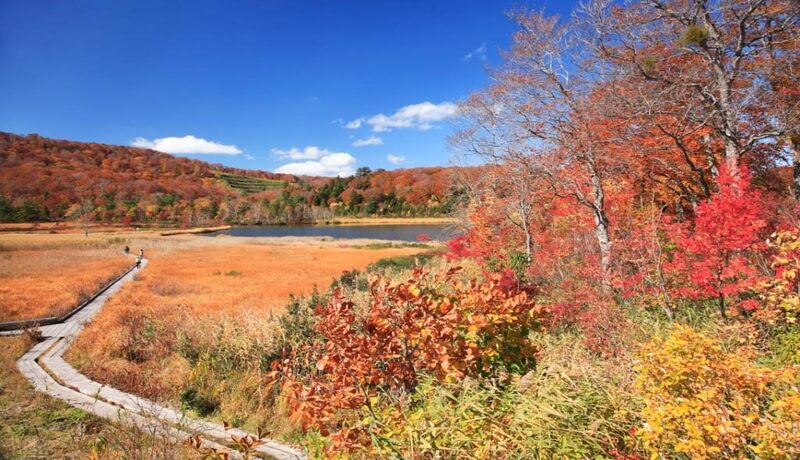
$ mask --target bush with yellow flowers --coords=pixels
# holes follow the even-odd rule
[[[722,349],[718,342],[684,326],[677,326],[667,339],[655,339],[643,347],[637,367],[637,389],[644,401],[642,412],[643,427],[638,431],[638,437],[652,458],[669,458],[681,454],[693,459],[756,458],[798,458],[800,454],[800,397],[796,383],[796,373],[789,369],[778,370],[759,367],[751,364],[751,355],[744,351],[729,352]]]

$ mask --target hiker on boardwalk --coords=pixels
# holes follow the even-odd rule
[[[140,255],[136,257],[136,268],[139,269],[141,267],[142,257],[141,255]]]
[[[143,249],[144,248],[140,249],[139,257],[142,258],[144,257],[144,253]]]
[[[124,248],[124,252],[125,254],[129,254],[130,253],[130,249],[129,246],[125,246]]]

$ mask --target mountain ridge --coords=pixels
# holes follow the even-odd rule
[[[110,222],[144,222],[189,225],[203,225],[216,222],[258,224],[307,222],[341,215],[414,216],[447,214],[463,191],[453,185],[452,168],[442,167],[410,168],[389,171],[361,168],[355,176],[344,178],[300,176],[237,168],[172,155],[144,148],[46,138],[36,134],[22,135],[0,132],[0,222],[55,221],[74,219]]]

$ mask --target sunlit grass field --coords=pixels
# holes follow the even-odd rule
[[[255,413],[264,375],[258,369],[229,378],[209,375],[218,364],[228,361],[247,360],[270,348],[280,331],[277,325],[277,317],[292,296],[306,296],[318,288],[323,292],[345,271],[360,269],[383,258],[415,254],[425,250],[419,247],[380,247],[371,250],[361,242],[356,247],[339,242],[288,239],[270,243],[258,239],[253,243],[234,238],[186,237],[178,239],[159,239],[148,266],[137,275],[135,281],[122,287],[76,341],[68,353],[68,358],[90,377],[121,389],[161,401],[176,402],[182,394],[198,385],[213,387],[203,390],[226,396],[214,399],[256,406],[236,409],[240,413]],[[200,365],[194,360],[203,349],[218,363],[210,366]],[[230,401],[230,395],[236,395],[237,401]]]
[[[32,234],[0,234],[0,321],[28,319],[64,314],[132,265],[133,260],[122,253],[122,239],[111,237],[86,237],[77,234],[67,235]]]
[[[241,369],[234,361],[251,359],[256,349],[268,349],[279,331],[276,319],[292,296],[306,296],[318,288],[323,292],[345,271],[362,268],[383,258],[416,254],[426,249],[362,241],[325,241],[317,239],[245,239],[184,235],[164,237],[155,232],[133,231],[111,233],[98,231],[86,237],[81,233],[33,233],[11,232],[0,234],[0,313],[3,320],[61,314],[132,265],[132,258],[123,254],[122,248],[127,245],[134,254],[143,249],[151,264],[120,290],[81,335],[70,351],[69,358],[92,378],[150,398],[178,405],[193,390],[222,403],[220,414],[246,414],[260,424],[269,413],[258,410],[263,376],[258,365],[236,376],[221,375],[219,371],[222,361]],[[0,456],[34,452],[112,458],[115,452],[139,450],[148,458],[178,458],[183,455],[179,447],[96,418],[33,391],[12,364],[30,345],[24,337],[1,339],[9,346],[0,357],[6,368],[0,377],[0,415],[10,423],[0,446]],[[191,359],[193,348],[220,361],[210,367]],[[64,429],[56,433],[49,428],[55,423]]]

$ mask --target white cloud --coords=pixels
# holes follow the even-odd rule
[[[133,139],[130,144],[135,147],[146,148],[173,154],[214,154],[237,155],[243,153],[240,149],[234,145],[229,145],[218,143],[190,135],[182,137],[168,137],[150,140],[140,137]]]
[[[298,161],[286,164],[281,166],[274,171],[280,173],[299,175],[322,176],[339,176],[343,177],[353,175],[355,171],[356,158],[346,152],[335,152],[315,146],[308,146],[302,149],[294,148],[286,150],[274,148],[270,151],[276,156],[293,160],[309,160],[307,161]]]
[[[355,171],[354,167],[356,160],[353,156],[347,153],[336,153],[322,157],[316,161],[308,161],[289,163],[279,167],[273,172],[297,175],[320,176],[335,176],[344,177],[353,175]]]
[[[274,148],[271,151],[273,154],[281,158],[286,158],[294,160],[308,160],[319,159],[323,157],[337,153],[315,146],[308,146],[301,150],[295,147],[288,150],[285,150]]]
[[[382,145],[383,141],[380,137],[374,136],[368,136],[370,137],[355,140],[352,144],[353,146],[358,147],[378,145]]]
[[[254,160],[255,158],[255,157],[249,154],[245,154],[244,157],[248,160]]]
[[[346,123],[344,127],[348,129],[356,129],[361,128],[362,124],[367,120],[363,117],[356,119]]]
[[[392,115],[379,114],[368,118],[359,118],[348,123],[346,127],[358,128],[364,123],[371,125],[373,132],[387,132],[393,129],[408,128],[414,128],[420,130],[426,130],[434,128],[434,123],[443,121],[456,115],[457,106],[450,102],[444,102],[439,104],[435,104],[430,102],[423,102],[416,104],[408,105],[401,108]]]
[[[463,57],[463,61],[469,61],[475,58],[485,62],[486,58],[487,44],[484,42],[477,48],[473,50],[468,53]]]
[[[391,163],[395,165],[399,165],[405,162],[405,158],[406,157],[389,154],[386,158]]]

